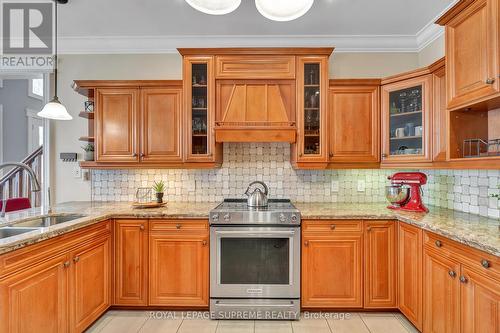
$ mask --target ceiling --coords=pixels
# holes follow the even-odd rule
[[[394,50],[409,51],[416,49],[442,33],[442,29],[432,24],[436,17],[452,5],[457,0],[316,0],[310,11],[299,19],[289,22],[274,22],[263,17],[257,11],[253,0],[243,0],[239,8],[232,13],[222,16],[207,15],[193,9],[183,0],[70,0],[68,4],[60,6],[60,23],[61,49],[67,53],[88,51],[94,53],[127,51],[131,52],[152,51],[165,52],[179,47],[214,46],[259,46],[286,45],[290,46],[333,45],[339,50],[358,50],[389,51]]]

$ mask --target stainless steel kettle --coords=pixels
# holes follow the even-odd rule
[[[267,207],[268,203],[268,197],[267,199],[268,192],[268,188],[266,184],[260,181],[255,181],[251,183],[250,183],[245,193],[248,197],[247,201],[247,205],[250,207]],[[259,184],[263,186],[264,190],[264,192],[262,192],[260,188],[255,188],[253,192],[251,193],[249,192],[252,185],[256,185],[254,184]]]

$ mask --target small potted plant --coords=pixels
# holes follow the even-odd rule
[[[153,189],[156,193],[156,199],[157,203],[162,203],[164,194],[165,184],[161,179],[160,181],[156,182],[156,181],[154,182]]]
[[[94,161],[94,145],[89,143],[87,145],[82,147],[82,148],[84,151],[84,160],[87,161]]]

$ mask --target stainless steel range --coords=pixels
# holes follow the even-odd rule
[[[300,319],[300,213],[289,200],[266,200],[266,206],[249,207],[245,199],[227,199],[210,212],[210,254],[211,258],[210,277],[210,309],[215,319]]]

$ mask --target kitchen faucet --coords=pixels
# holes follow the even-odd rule
[[[5,162],[7,163],[0,164],[0,170],[5,168],[8,167],[18,167],[23,169],[27,171],[29,175],[31,182],[31,188],[33,192],[38,192],[41,190],[40,185],[32,168],[26,164],[17,162]],[[7,199],[4,199],[2,203],[2,209],[0,215],[1,218],[5,217],[6,206],[7,204]]]

